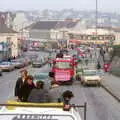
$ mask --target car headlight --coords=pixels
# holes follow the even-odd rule
[[[101,79],[98,79],[98,81],[101,81]]]
[[[84,79],[85,82],[89,81],[87,80],[89,79]]]

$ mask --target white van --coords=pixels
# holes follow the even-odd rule
[[[26,103],[10,102],[13,103],[8,105],[12,105],[12,106],[6,107],[5,106],[1,107],[0,112],[0,120],[82,120],[80,114],[75,109],[71,107],[70,110],[67,111],[63,110],[63,103],[44,103],[40,104],[32,103]],[[12,104],[17,105],[15,106],[13,106],[14,105]]]

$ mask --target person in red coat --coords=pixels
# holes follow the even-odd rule
[[[104,71],[107,72],[109,71],[109,68],[110,64],[109,63],[105,63],[104,66]]]

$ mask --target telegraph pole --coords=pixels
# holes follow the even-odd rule
[[[96,40],[97,42],[98,30],[97,31],[98,24],[98,20],[97,22],[98,18],[98,0],[96,0]]]

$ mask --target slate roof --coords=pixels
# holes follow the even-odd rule
[[[71,28],[76,27],[74,26],[78,23],[77,22],[69,21],[61,21],[63,22],[59,22],[56,26],[56,28],[65,28],[63,27],[67,28]]]
[[[33,24],[28,27],[31,29],[36,29],[49,30],[54,28],[58,22],[59,21],[40,21],[38,22]]]
[[[17,32],[10,28],[6,28],[8,27],[5,25],[0,25],[0,33],[17,33]]]
[[[77,23],[78,22],[68,21],[39,21],[39,22],[31,24],[31,25],[25,28],[34,29],[43,29],[43,30],[47,29],[48,30],[53,29],[66,28],[73,28]]]
[[[113,30],[115,32],[120,32],[120,27],[114,27],[116,28],[112,27],[97,27],[100,28],[109,30]]]

